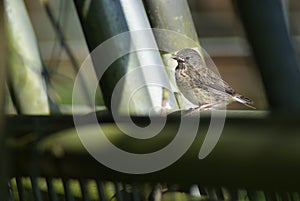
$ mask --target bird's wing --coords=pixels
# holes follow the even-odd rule
[[[234,95],[235,93],[234,89],[227,84],[220,76],[208,68],[202,68],[200,69],[198,68],[192,73],[195,74],[193,82],[194,82],[196,86],[194,87],[204,87],[208,89],[209,90],[217,91],[221,93],[225,93],[227,94]]]

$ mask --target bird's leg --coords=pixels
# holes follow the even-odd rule
[[[218,101],[220,102],[210,103],[204,104],[198,107],[193,109],[195,111],[201,111],[214,109],[214,107],[218,105],[223,103],[223,101]]]
[[[198,107],[193,109],[195,111],[202,111],[212,109],[212,106],[216,104],[214,103],[207,103],[209,104],[204,104]]]
[[[215,104],[210,103],[209,104],[205,104],[195,108],[190,108],[189,111],[183,116],[189,116],[195,112],[198,112],[208,110],[213,108],[211,107]]]

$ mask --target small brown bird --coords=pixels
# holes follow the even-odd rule
[[[171,58],[177,60],[178,64],[175,70],[175,76],[177,85],[183,96],[187,99],[192,103],[199,106],[196,110],[217,109],[223,108],[227,105],[233,101],[239,102],[251,108],[255,109],[252,105],[254,101],[239,94],[222,79],[219,74],[215,73],[214,71],[207,67],[200,55],[197,51],[189,48],[178,51],[176,55]]]

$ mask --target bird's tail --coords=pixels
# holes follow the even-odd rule
[[[235,99],[236,101],[241,103],[250,108],[255,109],[257,109],[253,106],[252,105],[254,104],[253,100],[250,99],[239,94],[235,94],[233,97],[234,101]]]

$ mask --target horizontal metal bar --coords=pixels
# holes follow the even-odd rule
[[[287,116],[275,115],[259,111],[227,111],[226,121],[220,140],[209,156],[201,160],[197,157],[211,122],[210,111],[201,115],[198,132],[194,142],[188,150],[177,162],[162,170],[152,173],[141,175],[126,174],[110,169],[96,161],[83,147],[75,129],[50,135],[28,146],[28,144],[21,145],[15,142],[20,136],[9,139],[9,147],[14,159],[12,166],[13,176],[30,174],[32,170],[37,170],[42,176],[86,178],[98,178],[106,180],[117,180],[130,182],[139,181],[157,182],[162,181],[190,184],[196,183],[206,186],[219,186],[274,190],[298,190],[300,182],[300,153],[299,116]],[[100,125],[105,126],[110,133],[109,138],[115,145],[131,152],[141,153],[150,152],[154,149],[160,149],[170,142],[174,137],[181,118],[175,114],[169,117],[164,129],[152,139],[142,142],[130,138],[118,130],[115,124],[110,120],[111,116],[98,116],[98,120],[103,121]],[[12,134],[17,130],[15,121],[21,128],[26,125],[32,126],[31,133],[36,128],[28,122],[37,122],[44,118],[43,122],[45,128],[61,126],[65,123],[70,125],[70,116],[63,117],[54,117],[22,116],[23,122],[17,117],[7,117],[8,132]],[[149,123],[149,119],[144,117],[135,117],[134,121],[140,124]]]

